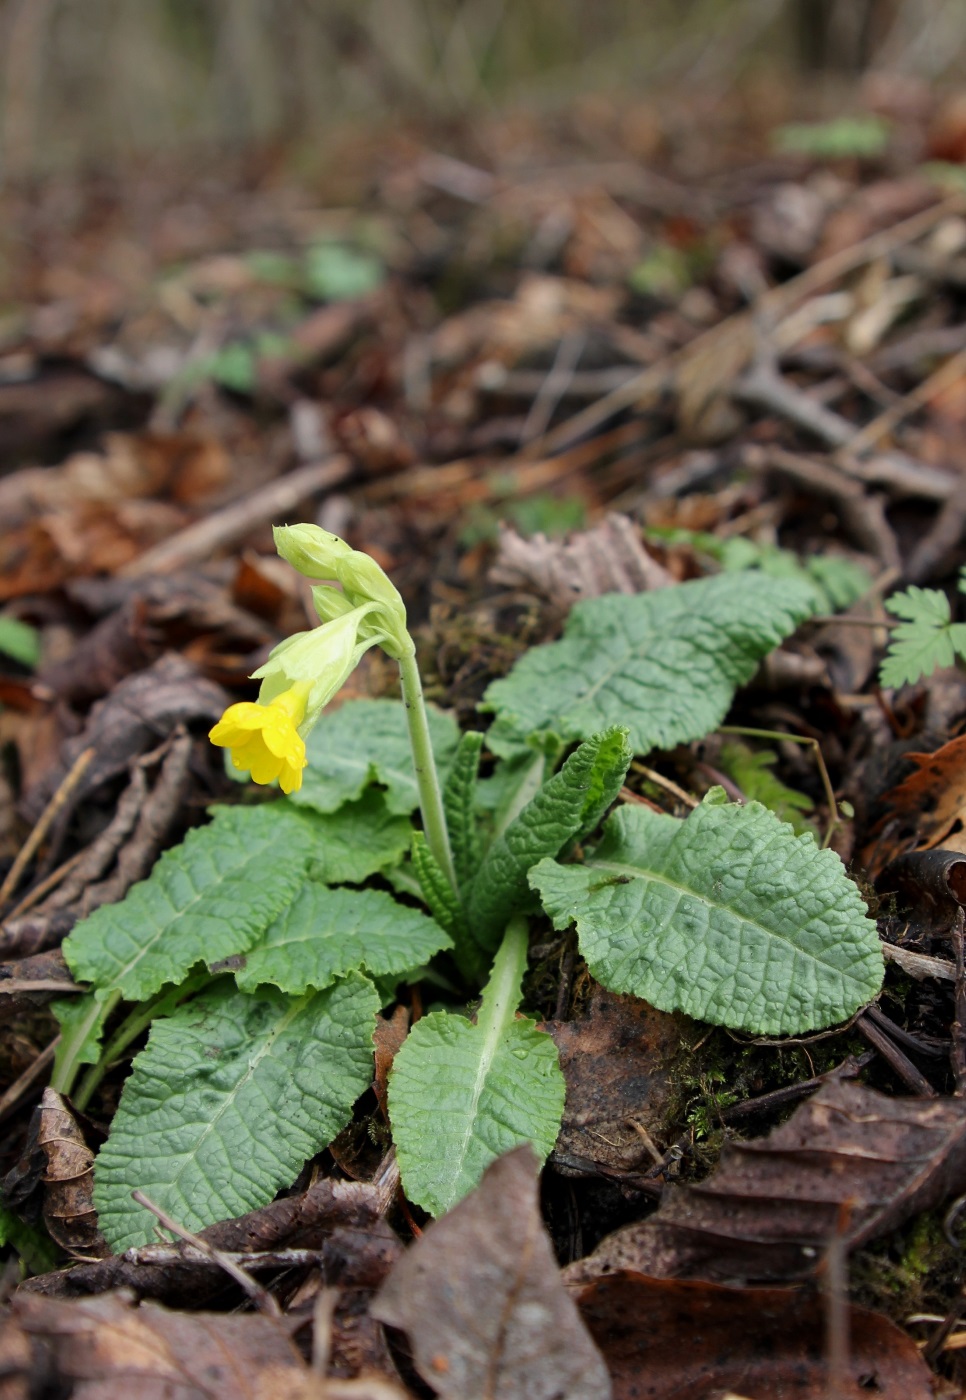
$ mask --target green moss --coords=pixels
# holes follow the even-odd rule
[[[905,1226],[855,1252],[850,1261],[851,1296],[854,1302],[882,1311],[901,1324],[910,1314],[924,1312],[944,1316],[961,1289],[964,1277],[961,1249],[954,1247],[943,1230],[944,1209],[920,1214]]]

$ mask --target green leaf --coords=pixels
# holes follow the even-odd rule
[[[957,655],[966,660],[966,624],[952,622],[949,598],[942,591],[911,586],[889,598],[885,604],[886,610],[905,620],[892,631],[886,656],[880,669],[880,684],[884,687],[897,687],[929,675],[936,669],[952,666]]]
[[[739,741],[723,742],[717,762],[724,773],[733,779],[747,799],[760,802],[793,828],[797,835],[810,831],[814,834],[814,827],[799,814],[813,810],[815,804],[806,794],[788,787],[771,771],[778,754],[768,750],[754,750]]]
[[[775,150],[788,154],[799,154],[820,159],[868,158],[882,154],[887,148],[891,130],[890,124],[878,115],[841,116],[824,122],[786,124],[772,132],[772,143]]]
[[[372,1078],[372,1036],[378,1004],[377,992],[365,978],[353,974],[330,988],[294,999],[267,987],[250,997],[226,983],[153,1025],[147,1046],[137,1057],[123,1091],[110,1136],[96,1160],[94,1199],[103,1233],[116,1251],[150,1242],[155,1218],[130,1198],[136,1186],[189,1229],[196,1230],[267,1204],[348,1121],[355,1101]]]
[[[312,876],[323,883],[360,883],[373,874],[390,868],[399,863],[410,847],[413,831],[408,817],[392,814],[381,791],[369,790],[358,801],[346,803],[337,813],[323,814],[306,812],[306,819],[314,836]]]
[[[873,579],[865,568],[851,560],[837,555],[816,555],[805,560],[805,569],[807,574],[824,595],[820,605],[821,610],[833,613],[846,609],[863,597],[872,586]]]
[[[38,664],[40,657],[40,637],[36,629],[23,621],[12,617],[0,617],[0,652],[28,668],[33,669]]]
[[[581,950],[593,975],[609,990],[636,995],[664,1011],[679,1010],[701,1019],[762,1034],[798,1033],[842,1020],[878,993],[884,967],[874,922],[868,918],[862,898],[833,851],[819,850],[812,835],[797,836],[760,804],[728,805],[719,787],[684,822],[639,806],[619,810],[607,824],[604,840],[584,866],[563,866],[546,859],[530,875],[557,929],[576,921]]]
[[[542,786],[520,814],[492,844],[473,883],[467,905],[471,935],[485,948],[494,948],[511,916],[528,902],[528,871],[544,857],[557,855],[570,840],[595,827],[618,794],[632,756],[627,740],[627,730],[617,725],[582,744],[567,760],[561,770]]]
[[[322,242],[309,249],[305,258],[303,286],[308,294],[327,300],[338,300],[364,296],[379,287],[384,279],[384,270],[381,263],[373,256],[341,244]]]
[[[482,843],[477,821],[476,800],[480,758],[483,742],[483,735],[476,731],[468,731],[462,736],[452,769],[443,789],[443,804],[458,885],[461,891],[468,886],[478,870],[482,857]]]
[[[445,873],[436,859],[423,832],[413,832],[411,852],[412,856],[412,867],[416,874],[422,896],[437,922],[449,932],[453,933],[463,928],[465,921],[462,907]]]
[[[873,581],[867,570],[852,560],[839,555],[811,555],[802,560],[792,551],[775,546],[759,544],[743,536],[722,538],[708,533],[678,528],[652,528],[646,531],[647,536],[664,543],[689,545],[695,552],[718,562],[724,570],[731,572],[757,570],[776,578],[796,579],[811,586],[816,592],[816,611],[833,613],[852,605],[868,591]]]
[[[614,723],[628,724],[633,751],[641,753],[702,737],[723,720],[737,688],[751,679],[760,661],[816,609],[815,587],[799,581],[767,578],[756,573],[724,574],[639,595],[610,594],[578,603],[571,611],[562,641],[532,649],[521,658],[508,676],[489,685],[483,706],[500,714],[487,735],[488,746],[502,757],[523,751],[530,733],[552,729],[569,740],[585,738]]]
[[[37,1275],[47,1273],[57,1266],[59,1255],[58,1248],[43,1231],[27,1224],[0,1203],[0,1247],[8,1245],[14,1249],[30,1272]]]
[[[305,741],[309,766],[304,770],[302,787],[290,800],[324,813],[335,812],[347,802],[358,799],[369,785],[377,783],[385,786],[385,799],[389,812],[406,816],[418,808],[419,800],[405,712],[402,702],[387,700],[353,700],[324,713]],[[431,740],[441,780],[451,765],[459,738],[459,729],[452,715],[427,706]]]
[[[105,992],[92,992],[82,996],[54,1001],[50,1007],[61,1027],[61,1038],[55,1054],[52,1081],[55,1087],[61,1082],[61,1076],[66,1066],[77,1066],[97,1063],[100,1057],[100,1049],[106,1021],[114,1007]]]
[[[251,808],[216,808],[210,825],[189,832],[182,844],[163,854],[147,879],[135,885],[121,902],[100,908],[78,924],[64,942],[64,955],[75,977],[105,990],[117,990],[128,1001],[146,1000],[166,983],[179,983],[196,963],[212,963],[247,949],[301,887],[317,846],[313,821],[283,800]]]
[[[548,768],[554,769],[550,757],[539,748],[528,747],[510,757],[498,760],[490,777],[479,781],[477,792],[477,804],[481,811],[492,814],[495,831],[500,834],[536,794],[544,781]]]
[[[485,1168],[494,1158],[528,1140],[542,1159],[553,1148],[562,1118],[565,1088],[553,1040],[529,1019],[515,1015],[526,956],[526,925],[516,921],[498,955],[475,1025],[458,1015],[435,1011],[417,1022],[395,1058],[389,1082],[389,1106],[397,1155],[407,1196],[435,1216],[445,1212],[478,1184]]]
[[[257,945],[246,954],[243,966],[234,976],[242,991],[251,991],[268,982],[290,994],[299,994],[310,988],[323,989],[353,969],[363,969],[375,976],[402,974],[427,961],[451,942],[441,928],[424,914],[393,899],[387,892],[370,890],[332,889],[309,881],[292,904],[267,929]]]

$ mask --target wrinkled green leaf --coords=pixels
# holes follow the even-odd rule
[[[94,1199],[103,1233],[116,1251],[148,1243],[154,1235],[154,1217],[130,1198],[135,1186],[192,1231],[269,1203],[280,1188],[293,1182],[305,1161],[324,1147],[349,1120],[354,1102],[372,1080],[372,1038],[379,997],[371,984],[357,973],[329,988],[294,999],[267,987],[251,997],[223,984],[153,1025],[147,1047],[136,1057],[109,1135],[96,1161]]]
[[[470,933],[485,948],[494,948],[511,916],[528,900],[528,870],[544,857],[558,854],[568,842],[596,826],[618,794],[632,756],[627,740],[627,730],[617,725],[582,744],[567,760],[560,771],[541,787],[521,813],[492,844],[473,883],[468,903]]]
[[[553,1040],[529,1019],[515,1015],[526,954],[526,930],[521,921],[499,952],[475,1025],[461,1016],[435,1011],[417,1022],[395,1058],[389,1082],[389,1109],[404,1187],[409,1198],[434,1215],[441,1215],[477,1185],[487,1164],[513,1147],[530,1140],[541,1159],[554,1147],[562,1116],[565,1088]]]
[[[443,789],[443,803],[458,888],[462,891],[470,884],[482,860],[482,843],[478,825],[476,805],[479,765],[484,736],[476,731],[469,731],[462,736],[451,771]]]
[[[322,883],[360,883],[371,875],[388,869],[399,863],[409,849],[413,830],[408,817],[394,814],[388,809],[383,792],[370,789],[357,801],[346,803],[336,814],[305,813],[314,835],[312,873]]]
[[[523,751],[531,732],[551,730],[569,739],[587,738],[612,724],[627,724],[633,749],[639,753],[702,737],[723,720],[737,688],[752,678],[759,662],[816,609],[815,587],[797,580],[773,579],[754,573],[720,575],[639,595],[611,594],[577,603],[571,612],[562,641],[532,649],[521,658],[508,676],[489,685],[483,704],[500,715],[487,734],[488,747],[503,757]]]
[[[727,805],[719,788],[683,821],[639,807],[620,809],[606,825],[604,839],[584,866],[564,866],[546,859],[531,873],[531,882],[558,929],[576,921],[581,950],[593,975],[611,991],[636,995],[665,1011],[680,1010],[701,1019],[761,1034],[795,1034],[840,1021],[876,995],[882,981],[883,963],[874,922],[868,918],[861,897],[834,852],[819,850],[812,835],[797,836],[760,804]]]
[[[76,926],[64,943],[64,955],[76,979],[106,990],[117,990],[129,1001],[145,1000],[167,983],[179,983],[195,964],[213,962],[246,950],[300,888],[318,845],[313,820],[281,800],[253,808],[216,808],[211,824],[189,832],[183,843],[163,854],[147,879],[135,885],[120,903],[99,908]]]
[[[462,906],[445,873],[433,854],[423,832],[413,832],[411,852],[412,858],[412,869],[416,874],[420,893],[437,922],[450,933],[455,933],[463,929],[465,922]]]
[[[65,1067],[98,1063],[106,1020],[113,1008],[103,993],[92,992],[82,996],[76,996],[52,1002],[50,1007],[60,1026],[61,1038],[55,1054],[52,1081],[55,1087],[61,1082],[60,1077]]]
[[[310,988],[323,989],[353,969],[363,969],[374,976],[399,975],[425,962],[451,942],[438,925],[421,912],[398,902],[387,893],[373,890],[331,889],[311,881],[268,928],[256,945],[246,954],[243,967],[235,974],[237,984],[242,991],[252,991],[267,982],[290,994],[299,994]]]
[[[388,700],[352,700],[332,712],[325,711],[305,742],[309,766],[304,771],[302,788],[291,796],[295,803],[326,813],[336,812],[344,804],[359,798],[367,787],[377,783],[384,786],[386,806],[391,813],[407,816],[420,806],[404,707],[401,702]],[[428,721],[434,754],[442,782],[451,765],[460,736],[456,720],[449,714],[427,706]]]

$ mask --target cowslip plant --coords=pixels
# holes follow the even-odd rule
[[[278,781],[285,795],[260,805],[220,807],[119,903],[80,922],[65,943],[66,960],[87,994],[58,1008],[63,1032],[53,1081],[83,1108],[107,1071],[148,1027],[95,1170],[95,1201],[106,1238],[118,1250],[150,1239],[154,1219],[130,1197],[135,1187],[192,1229],[267,1203],[344,1126],[369,1083],[375,1018],[401,981],[423,980],[441,992],[441,1002],[417,1022],[396,1058],[389,1085],[390,1126],[405,1189],[426,1211],[442,1213],[474,1186],[490,1160],[527,1139],[546,1157],[561,1122],[565,1088],[551,1037],[520,1010],[530,919],[543,908],[559,929],[575,923],[582,953],[603,985],[710,1021],[754,1032],[795,1033],[836,1022],[877,993],[883,970],[875,929],[837,858],[756,802],[735,806],[717,789],[684,821],[636,807],[613,808],[634,754],[701,738],[724,718],[736,690],[818,604],[812,583],[754,573],[718,575],[651,594],[594,598],[575,607],[561,641],[534,649],[487,691],[483,707],[496,715],[487,734],[459,734],[453,718],[425,704],[402,598],[374,561],[314,526],[278,529],[280,554],[311,580],[320,626],[281,643],[261,669],[258,701],[231,706],[210,735],[256,783]],[[378,644],[399,663],[403,702],[354,699],[333,712],[324,708],[367,648]],[[487,779],[478,775],[484,744],[496,761]]]

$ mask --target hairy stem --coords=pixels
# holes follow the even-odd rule
[[[421,681],[415,655],[409,655],[399,659],[403,699],[409,732],[425,836],[431,852],[457,895],[458,887],[443,806],[442,796],[433,753]]]

